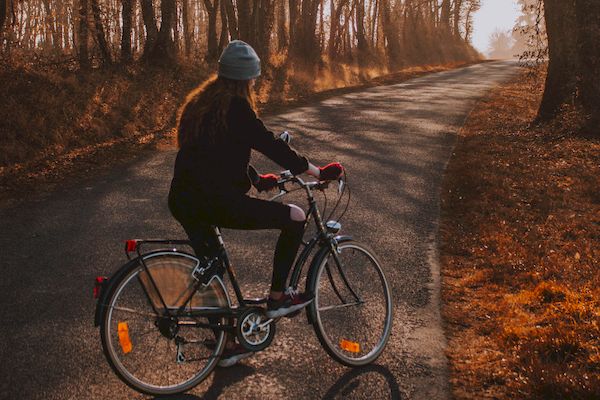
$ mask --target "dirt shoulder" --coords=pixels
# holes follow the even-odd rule
[[[570,122],[577,115],[567,112],[559,124],[531,127],[541,97],[542,79],[532,79],[524,75],[497,89],[474,109],[460,135],[454,154],[449,164],[442,199],[441,246],[443,315],[445,322],[454,398],[463,399],[600,399],[600,216],[600,140],[580,137],[574,134]]]
[[[2,81],[11,83],[18,95],[11,99],[11,108],[5,107],[3,112],[20,115],[21,121],[6,117],[0,127],[9,134],[2,141],[2,148],[9,153],[24,153],[19,156],[27,161],[0,166],[0,204],[8,204],[33,194],[48,193],[65,184],[74,184],[88,176],[101,173],[120,163],[126,163],[156,148],[174,148],[174,129],[177,109],[188,91],[201,81],[206,71],[168,70],[95,72],[93,76],[79,77],[42,76],[30,72],[26,80],[4,75]],[[343,86],[342,80],[320,81],[318,88],[299,81],[294,83],[294,76],[286,78],[292,81],[291,89],[282,93],[276,88],[277,78],[273,73],[266,74],[259,88],[259,107],[262,115],[267,116],[283,112],[288,109],[342,94],[374,86],[398,83],[426,74],[464,67],[477,62],[457,62],[444,64],[414,67],[364,80],[354,77]],[[40,136],[29,143],[25,143],[22,135]],[[21,132],[23,126],[28,127],[27,132]],[[52,133],[44,128],[51,127]]]

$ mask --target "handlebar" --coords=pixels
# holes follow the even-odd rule
[[[299,177],[292,174],[289,170],[281,171],[278,181],[278,186],[280,191],[277,195],[273,196],[270,200],[274,200],[279,198],[292,191],[285,188],[285,184],[289,182],[294,183],[298,185],[302,188],[306,190],[309,197],[312,197],[312,190],[323,190],[329,187],[329,184],[333,181],[312,181],[306,182]],[[341,177],[337,180],[338,182],[338,191],[340,194],[344,192],[345,181],[343,177]]]

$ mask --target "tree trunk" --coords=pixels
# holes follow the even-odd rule
[[[400,33],[396,22],[392,18],[392,12],[390,2],[389,0],[381,0],[381,8],[384,36],[387,42],[387,56],[390,67],[393,70],[397,68],[401,65],[401,52]]]
[[[91,0],[91,4],[92,12],[94,20],[96,37],[100,52],[105,63],[110,64],[112,63],[112,60],[109,48],[106,39],[104,27],[101,17],[101,13],[99,5],[98,0]]]
[[[44,10],[46,14],[45,28],[46,32],[46,51],[57,52],[60,50],[60,44],[59,33],[56,25],[56,21],[57,15],[56,10],[51,9],[49,0],[44,0],[43,2]]]
[[[252,7],[251,0],[238,0],[237,3],[238,18],[239,38],[244,41],[248,42],[252,40],[251,36],[252,14]]]
[[[470,42],[472,29],[471,16],[472,13],[474,9],[472,5],[470,5],[467,10],[464,23],[465,31],[463,40],[468,43]]]
[[[277,13],[277,27],[278,49],[279,51],[283,51],[287,47],[289,43],[288,32],[286,25],[286,11],[285,2],[281,1],[282,2],[277,2],[278,6]]]
[[[460,32],[459,28],[462,5],[462,0],[456,0],[454,1],[454,5],[453,14],[454,12],[453,21],[453,33],[456,38],[460,38]]]
[[[146,36],[144,46],[143,56],[144,60],[148,58],[154,47],[158,36],[158,31],[155,14],[153,6],[152,0],[142,0],[140,1]]]
[[[78,55],[80,67],[82,69],[87,69],[90,67],[90,63],[88,49],[88,35],[89,31],[88,20],[88,0],[80,0],[79,7],[79,30],[78,34],[79,40],[79,53]]]
[[[191,53],[192,45],[192,31],[190,25],[190,19],[189,0],[183,0],[182,9],[184,46],[185,57],[190,57]]]
[[[443,0],[442,3],[441,7],[440,24],[443,30],[447,32],[450,30],[450,0]]]
[[[580,69],[579,96],[579,101],[590,122],[589,127],[593,129],[595,134],[600,136],[600,2],[597,0],[575,0],[576,6],[576,13],[578,32],[578,57]]]
[[[181,33],[179,29],[179,13],[178,0],[175,0],[173,7],[172,25],[173,41],[173,48],[174,54],[178,54],[179,52],[180,43],[181,39],[180,35]]]
[[[547,120],[554,117],[563,103],[573,102],[576,89],[575,71],[579,70],[576,50],[577,40],[575,6],[575,0],[545,0],[545,17],[548,42],[549,61],[544,93],[538,114],[538,120]]]
[[[255,0],[255,6],[256,6],[254,14],[255,20],[254,28],[255,36],[253,45],[259,57],[264,60],[267,60],[270,52],[271,33],[274,25],[274,20],[275,12],[273,0]]]
[[[289,53],[294,51],[295,48],[297,48],[297,44],[299,40],[298,35],[299,27],[298,29],[300,13],[299,8],[299,0],[288,0],[289,20]]]
[[[176,13],[176,4],[175,0],[161,0],[161,26],[158,34],[157,39],[150,58],[154,62],[160,64],[170,64],[176,59],[176,51],[172,36],[172,32]]]
[[[131,62],[132,58],[131,40],[132,36],[131,37],[132,30],[133,4],[132,0],[122,0],[122,21],[121,52],[121,63],[127,63]]]
[[[376,37],[379,18],[379,1],[375,0],[373,6],[373,8],[371,14],[371,20],[370,41],[373,48],[377,48],[377,37]]]
[[[0,0],[0,33],[2,33],[3,32],[4,24],[6,20],[7,12],[7,4],[6,0]]]
[[[331,2],[331,9],[330,13],[331,17],[330,27],[328,48],[329,56],[330,60],[334,60],[337,56],[339,51],[340,33],[341,33],[340,24],[340,18],[342,14],[343,7],[346,6],[349,0],[340,0],[336,8],[333,0]]]
[[[218,48],[218,53],[221,53],[229,41],[228,23],[226,5],[224,0],[222,0],[220,6],[221,25],[221,29]]]
[[[239,38],[238,23],[235,12],[235,9],[232,0],[222,0],[225,5],[227,15],[227,19],[229,30],[229,34],[232,40]]]
[[[297,37],[296,40],[292,41],[293,47],[290,48],[290,52],[308,65],[313,64],[317,61],[320,55],[318,38],[316,34],[319,0],[303,0],[301,6],[301,13],[295,33]],[[297,10],[298,1],[290,1],[290,17],[292,13],[292,3]]]
[[[364,22],[365,14],[365,4],[364,0],[355,0],[356,2],[355,6],[356,26],[356,33],[358,52],[360,61],[368,57],[368,46]]]
[[[215,61],[218,56],[218,45],[216,29],[217,12],[219,5],[219,0],[213,0],[212,4],[210,0],[204,0],[205,7],[208,14],[208,23],[207,44],[207,48],[206,61]]]

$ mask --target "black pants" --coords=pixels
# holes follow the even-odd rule
[[[287,278],[299,248],[304,230],[304,222],[291,220],[289,206],[279,203],[253,198],[243,194],[215,195],[208,196],[197,193],[172,189],[169,195],[169,207],[172,214],[184,228],[191,242],[197,256],[213,256],[218,249],[218,243],[212,226],[226,228],[248,230],[271,229],[277,229],[281,230],[275,251],[271,291],[283,291],[286,285]]]

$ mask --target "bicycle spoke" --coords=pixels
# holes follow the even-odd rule
[[[342,279],[347,288],[357,301],[360,301],[360,298],[352,288],[344,272],[344,268],[340,259],[337,253],[333,251],[333,256],[339,272]]]
[[[115,306],[111,306],[113,307],[108,307],[114,310],[127,312],[148,317],[156,318],[158,316],[155,314],[151,313],[142,311],[138,311],[127,307]]]
[[[361,305],[365,303],[365,302],[360,301],[362,302],[347,303],[336,305],[321,307],[318,308],[318,311],[324,311],[336,309],[345,308],[347,307]]]
[[[335,283],[329,267],[329,262],[326,262],[325,267],[329,280],[329,282],[334,292],[342,303],[346,303],[344,299],[337,288],[337,286]]]

